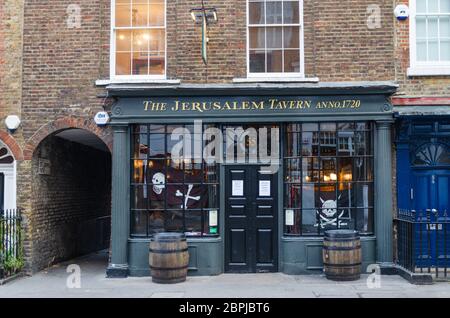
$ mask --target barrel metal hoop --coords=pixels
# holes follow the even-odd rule
[[[344,247],[328,246],[324,246],[324,249],[327,250],[339,251],[340,250],[345,251],[354,250],[356,251],[361,249],[361,246],[351,247]]]
[[[150,269],[155,270],[169,271],[178,270],[187,269],[188,267],[188,265],[179,267],[159,267],[151,266],[150,264]]]
[[[323,263],[323,265],[333,267],[343,267],[360,266],[361,264],[361,262],[357,263],[345,264],[337,264]]]
[[[359,240],[359,239],[354,237],[352,238],[332,238],[324,237],[324,241],[331,242],[347,242],[351,241],[358,242]]]
[[[160,254],[170,254],[182,252],[188,252],[188,248],[173,250],[161,249],[163,250],[155,250],[150,248],[149,250],[151,253]]]

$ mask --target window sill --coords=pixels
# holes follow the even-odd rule
[[[319,78],[315,77],[311,78],[299,77],[250,77],[246,78],[235,78],[233,79],[233,83],[317,83],[319,82]]]
[[[177,85],[181,83],[181,81],[177,79],[102,79],[100,80],[96,80],[95,85],[98,86],[106,86],[112,84],[154,84]]]
[[[411,77],[416,76],[445,76],[450,75],[450,65],[446,65],[444,66],[423,67],[412,67],[408,68],[407,72],[407,76]]]

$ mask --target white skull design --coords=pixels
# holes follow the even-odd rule
[[[163,173],[159,172],[154,174],[152,180],[153,186],[153,190],[157,195],[161,194],[165,187],[165,177]]]
[[[337,202],[334,200],[329,200],[325,201],[322,199],[320,199],[322,203],[322,214],[329,218],[334,216],[337,212]]]

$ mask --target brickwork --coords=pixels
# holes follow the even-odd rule
[[[440,96],[449,97],[446,101],[442,101],[440,104],[444,103],[450,105],[450,76],[433,76],[407,77],[407,70],[410,64],[409,19],[402,21],[395,21],[395,61],[396,79],[400,85],[397,96],[402,97],[442,97]],[[394,5],[401,4],[409,4],[409,0],[396,0]]]
[[[50,137],[45,139],[35,151],[32,162],[32,205],[33,211],[30,222],[34,225],[31,229],[31,234],[33,238],[32,255],[32,270],[38,270],[52,263],[67,259],[96,250],[99,242],[96,236],[96,220],[101,217],[110,215],[111,163],[110,154],[56,137]],[[39,166],[40,160],[50,160],[49,173],[40,171]]]

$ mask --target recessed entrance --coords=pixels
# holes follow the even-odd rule
[[[225,209],[225,271],[243,273],[250,272],[277,272],[278,247],[277,214],[278,210],[277,189],[277,174],[259,165],[239,165],[237,166],[226,166],[225,171],[226,186],[225,193],[226,198]]]

